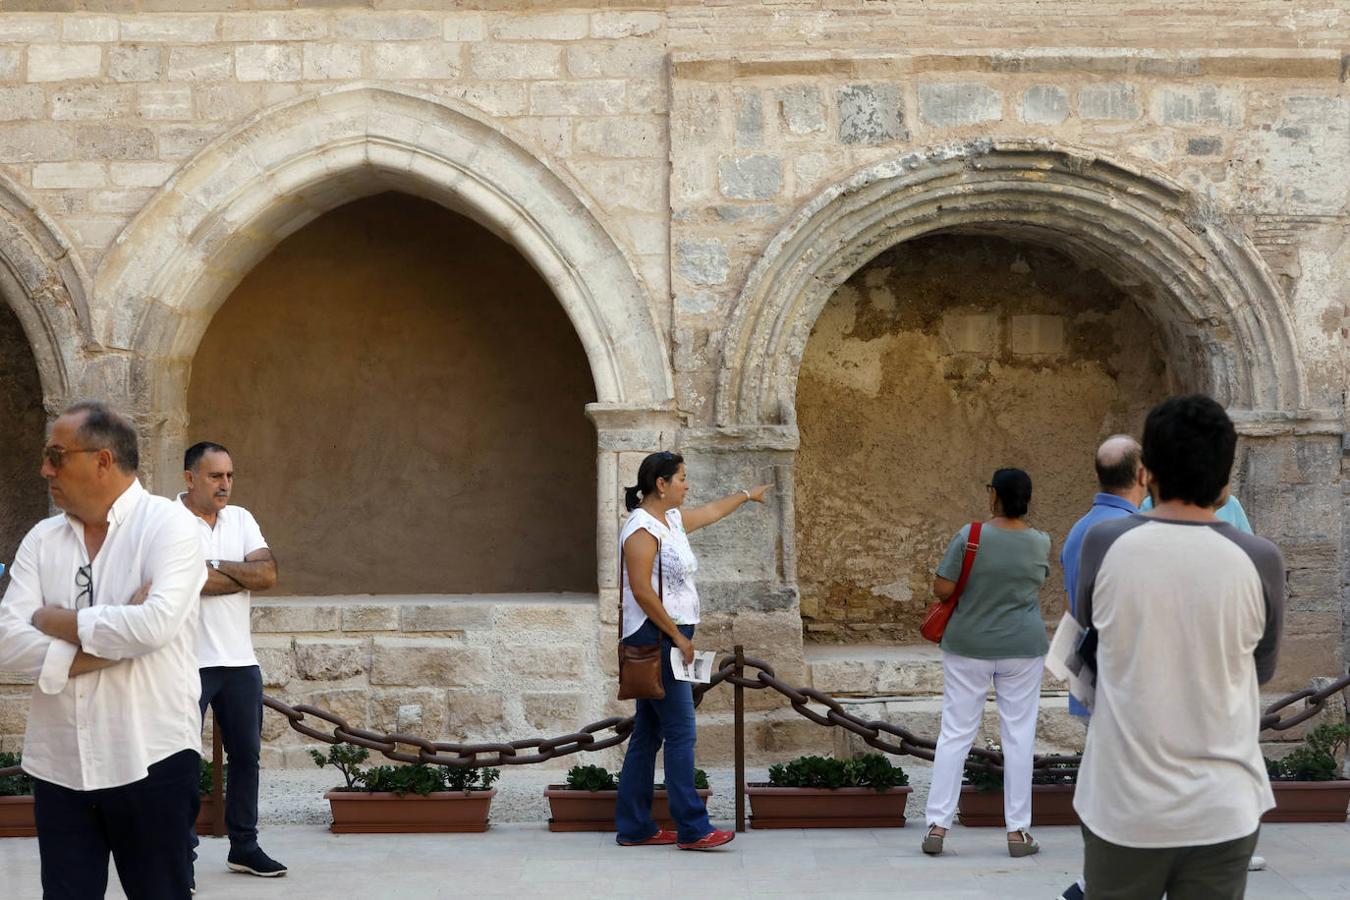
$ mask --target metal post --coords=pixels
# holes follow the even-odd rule
[[[223,781],[223,740],[218,721],[212,709],[212,727],[213,737],[212,760],[212,788],[211,797],[213,802],[212,813],[211,834],[216,837],[224,836],[226,832]]]
[[[736,790],[735,799],[736,821],[736,831],[740,833],[745,831],[745,805],[746,789],[744,727],[744,688],[739,681],[744,676],[744,654],[742,645],[736,645],[734,649],[735,653],[735,674],[738,680],[734,685],[734,733]]]

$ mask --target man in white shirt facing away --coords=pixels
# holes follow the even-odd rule
[[[1224,409],[1211,398],[1194,395],[1169,399],[1149,412],[1141,449],[1155,505],[1149,513],[1104,521],[1089,530],[1082,544],[1077,587],[1076,617],[1097,630],[1095,705],[1074,801],[1084,829],[1087,896],[1099,900],[1154,900],[1162,897],[1237,900],[1244,895],[1248,865],[1258,840],[1260,817],[1275,805],[1259,745],[1261,707],[1258,687],[1275,673],[1286,589],[1284,561],[1275,545],[1218,519],[1213,511],[1229,481],[1237,435]]]
[[[198,810],[200,722],[196,645],[199,593],[207,577],[196,524],[182,504],[148,494],[138,481],[137,433],[126,419],[102,403],[84,402],[71,406],[53,424],[40,466],[53,502],[63,513],[39,522],[24,538],[11,569],[11,583],[0,605],[0,669],[25,672],[37,677],[23,747],[23,769],[32,776],[44,898],[97,898],[105,894],[110,853],[128,897],[180,900],[190,894],[189,831]]]
[[[214,711],[227,759],[226,823],[231,845],[226,864],[231,870],[266,877],[284,876],[287,868],[264,853],[257,841],[258,794],[262,715],[262,678],[251,640],[250,591],[270,589],[277,580],[277,566],[254,517],[243,507],[228,505],[234,481],[233,459],[225,447],[213,442],[198,442],[184,453],[184,477],[187,488],[177,499],[195,516],[205,556],[206,582],[202,590],[197,650],[201,682],[200,710],[203,716],[209,704]]]

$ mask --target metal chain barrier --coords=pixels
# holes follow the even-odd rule
[[[634,717],[609,717],[562,736],[504,742],[462,743],[432,741],[416,735],[377,732],[352,726],[337,714],[306,704],[291,705],[266,695],[263,704],[284,716],[295,731],[326,744],[346,743],[374,750],[395,761],[463,768],[497,767],[534,764],[582,752],[594,752],[624,743],[633,731]],[[769,662],[745,656],[739,673],[736,655],[724,655],[709,683],[693,689],[696,707],[706,693],[724,682],[747,690],[773,690],[787,699],[796,713],[824,727],[840,727],[860,737],[869,746],[892,755],[908,755],[931,761],[937,744],[900,726],[878,720],[864,720],[848,712],[838,700],[813,688],[792,686],[779,679]],[[1267,707],[1260,721],[1261,731],[1285,731],[1319,714],[1330,698],[1350,688],[1350,674],[1317,689],[1311,687],[1286,696]],[[1053,767],[1058,774],[1074,774],[1082,755],[1037,755],[1034,768],[1041,771]],[[973,746],[965,768],[1002,772],[1002,754]],[[20,767],[0,768],[0,777],[20,773]],[[1285,716],[1290,707],[1302,701],[1303,707]],[[324,723],[328,730],[309,724],[311,720]],[[824,708],[824,713],[810,708],[811,703]],[[752,677],[746,670],[757,670]]]

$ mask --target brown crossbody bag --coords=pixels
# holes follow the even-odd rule
[[[618,700],[643,699],[664,699],[665,693],[662,675],[661,640],[651,644],[631,645],[623,643],[623,600],[624,548],[620,543],[619,562],[618,675]],[[663,604],[664,592],[663,563],[661,559],[662,545],[658,537],[657,565],[658,569],[658,594]]]

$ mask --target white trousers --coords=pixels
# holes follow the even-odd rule
[[[987,695],[992,681],[1001,723],[1001,744],[1004,757],[1004,798],[1006,831],[1028,828],[1031,815],[1031,784],[1038,708],[1044,658],[977,659],[944,652],[944,691],[940,733],[936,751],[926,813],[927,824],[950,829],[956,811],[966,757],[979,730]]]

